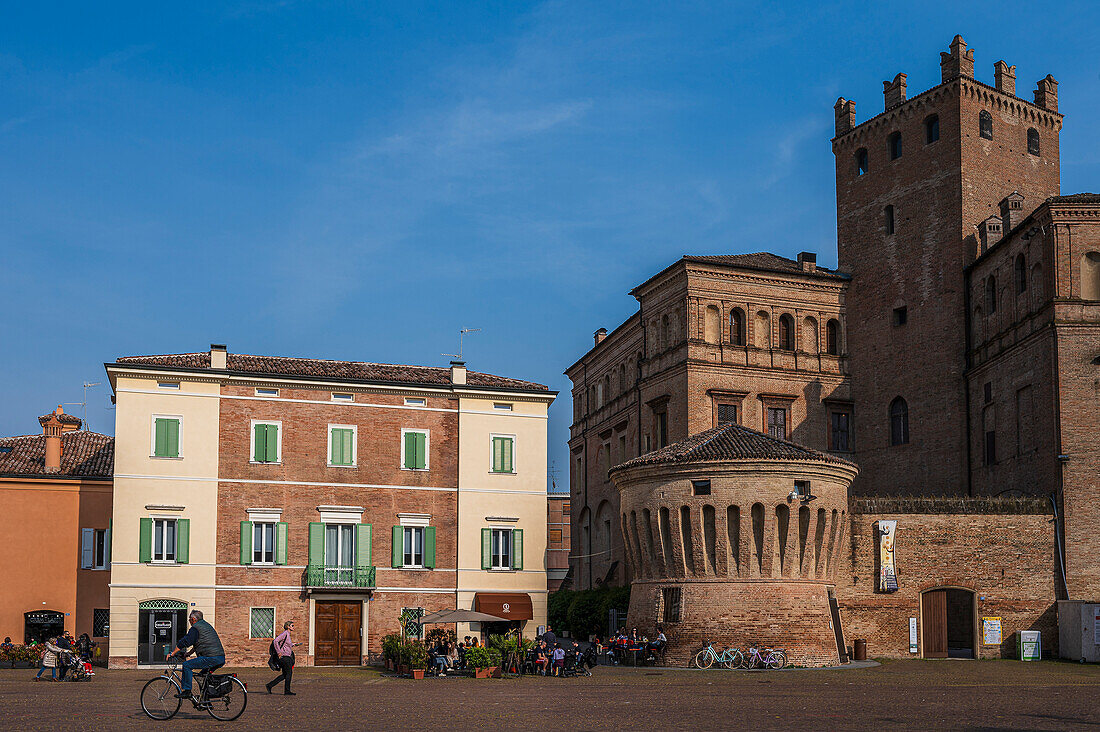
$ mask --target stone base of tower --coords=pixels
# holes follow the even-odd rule
[[[753,643],[785,650],[792,666],[835,666],[839,660],[831,617],[828,592],[833,585],[819,580],[763,579],[743,579],[635,581],[632,585],[629,622],[647,636],[652,636],[657,625],[662,626],[669,642],[666,658],[669,665],[689,665],[705,640],[712,642],[717,650],[732,646],[744,649]],[[676,609],[667,605],[674,600],[679,588],[678,622],[667,622],[677,617]]]

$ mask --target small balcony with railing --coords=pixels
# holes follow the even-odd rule
[[[323,589],[327,591],[358,591],[374,589],[376,570],[375,566],[330,566],[311,564],[306,567],[304,574],[304,586],[307,591]]]

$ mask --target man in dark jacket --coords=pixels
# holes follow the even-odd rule
[[[185,660],[182,665],[182,691],[175,696],[179,698],[190,698],[192,694],[192,677],[194,669],[216,669],[225,664],[225,653],[218,634],[210,624],[203,620],[203,613],[198,610],[192,610],[189,616],[191,628],[177,643],[177,650],[167,656],[180,655],[186,657],[186,649],[191,648],[196,655],[192,658]]]

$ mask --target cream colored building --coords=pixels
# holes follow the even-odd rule
[[[112,572],[110,592],[111,644],[110,667],[125,667],[162,662],[165,653],[186,630],[186,612],[192,608],[201,609],[208,620],[214,621],[215,563],[219,445],[219,380],[181,371],[166,370],[153,372],[108,363],[107,370],[116,398],[116,477],[113,510]]]
[[[538,626],[546,624],[547,602],[546,545],[547,411],[555,396],[462,391],[459,400],[459,448],[458,547],[458,608],[477,610],[516,621],[527,620],[523,627],[524,636],[534,637]],[[487,630],[475,624],[459,627],[459,637]]]

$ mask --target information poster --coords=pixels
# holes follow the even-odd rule
[[[1000,617],[982,617],[982,641],[983,645],[992,646],[999,646],[1002,642],[1002,626]]]
[[[1094,608],[1094,644],[1100,645],[1100,605],[1096,605]]]
[[[914,654],[918,652],[918,626],[916,617],[909,617],[909,652]]]
[[[878,591],[883,592],[894,592],[898,590],[898,585],[895,564],[894,552],[897,521],[893,520],[880,520],[878,524],[879,539],[880,571]]]

